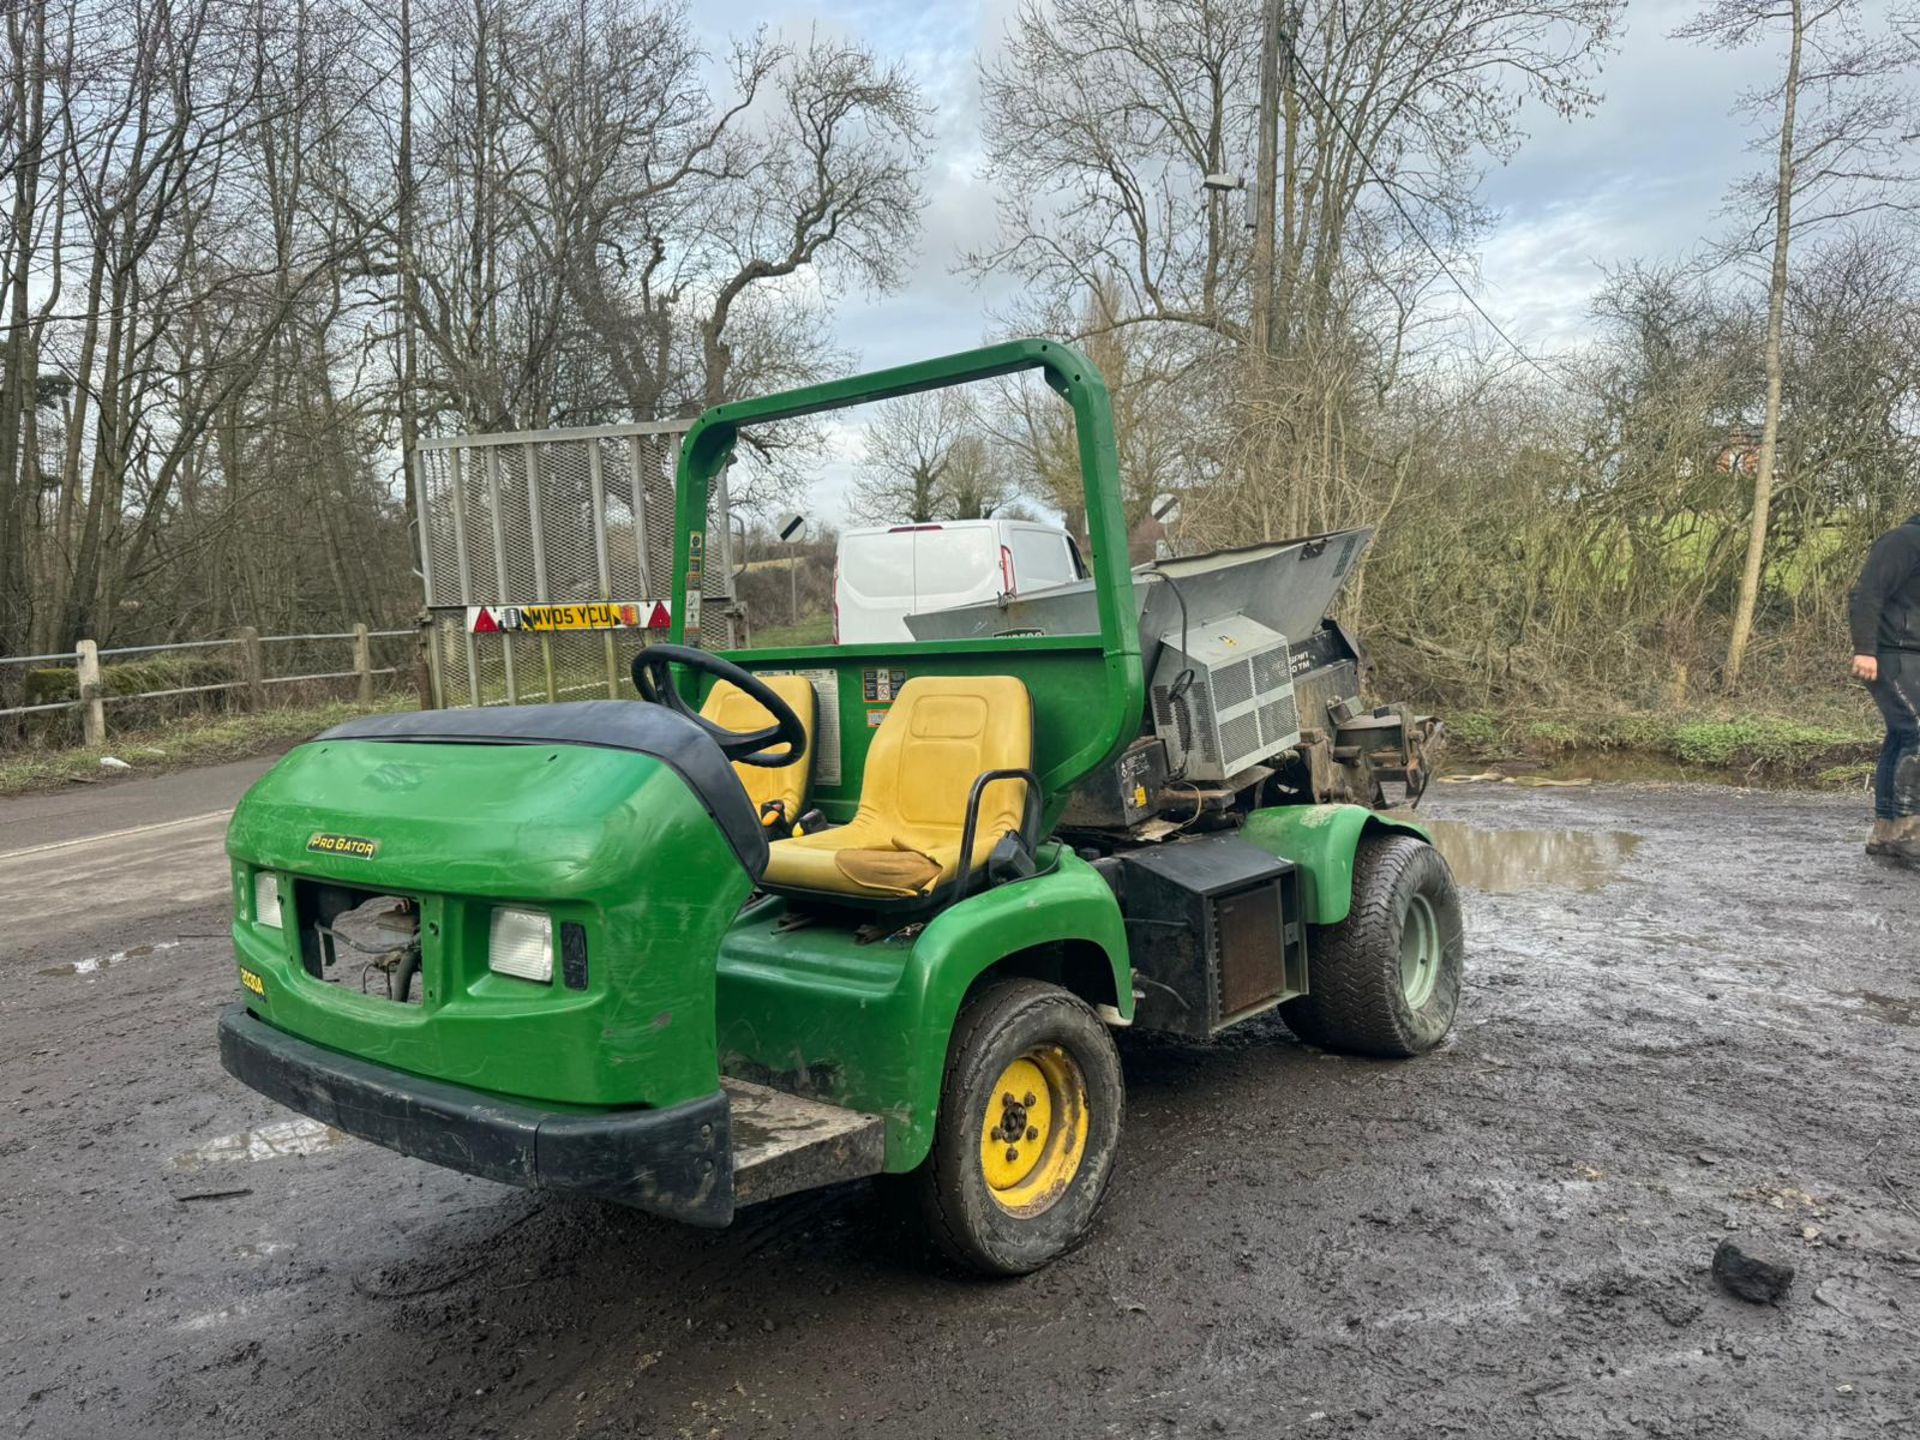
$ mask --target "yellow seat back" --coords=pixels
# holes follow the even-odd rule
[[[857,814],[846,826],[773,844],[765,877],[767,884],[858,896],[900,898],[930,894],[934,887],[958,873],[967,801],[974,782],[984,771],[1031,768],[1032,722],[1030,698],[1022,681],[1008,676],[915,677],[904,684],[868,747]],[[997,840],[1022,824],[1026,782],[1002,779],[989,784],[982,796],[969,872],[984,864]]]
[[[734,769],[757,812],[763,812],[769,802],[781,802],[785,820],[790,823],[800,816],[812,771],[817,699],[811,683],[796,674],[759,677],[798,717],[808,742],[805,755],[785,766],[766,767],[735,763]],[[702,717],[724,728],[740,732],[752,732],[773,725],[773,717],[761,703],[730,682],[717,681],[700,709]]]

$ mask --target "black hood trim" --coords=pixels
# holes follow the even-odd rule
[[[734,770],[715,741],[690,720],[661,706],[638,701],[603,700],[534,705],[409,712],[358,717],[325,731],[308,743],[343,740],[420,743],[531,745],[563,744],[622,750],[647,755],[670,767],[702,802],[755,884],[759,884],[769,855],[766,832]]]

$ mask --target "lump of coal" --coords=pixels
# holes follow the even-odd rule
[[[1786,1294],[1794,1275],[1794,1267],[1749,1254],[1732,1240],[1723,1240],[1716,1249],[1712,1263],[1712,1273],[1722,1286],[1735,1296],[1755,1304],[1776,1303]]]

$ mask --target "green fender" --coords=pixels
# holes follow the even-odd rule
[[[1351,911],[1355,854],[1362,837],[1375,832],[1404,833],[1431,844],[1431,837],[1423,828],[1408,822],[1383,816],[1357,804],[1327,805],[1274,807],[1252,811],[1239,833],[1243,840],[1296,865],[1301,871],[1303,900],[1309,924],[1328,925],[1343,921]]]
[[[1055,870],[1022,882],[997,887],[942,912],[917,939],[900,987],[916,1017],[917,1035],[909,1049],[911,1061],[906,1094],[913,1118],[898,1136],[889,1134],[888,1169],[916,1166],[930,1148],[952,1030],[964,998],[977,979],[1001,960],[1032,948],[1062,942],[1087,942],[1104,953],[1120,1018],[1131,1021],[1133,1012],[1132,979],[1124,923],[1114,892],[1096,871],[1062,846]]]
[[[984,973],[1007,958],[1067,941],[1077,947],[1083,965],[1091,961],[1124,1020],[1134,1012],[1125,928],[1115,896],[1100,875],[1062,845],[1042,850],[1043,873],[978,894],[943,911],[912,937],[865,941],[836,926],[783,927],[787,905],[778,898],[744,913],[722,944],[719,960],[719,1048],[723,1070],[746,1079],[764,1079],[806,1095],[885,1117],[887,1170],[910,1170],[924,1158],[931,1144],[953,1027],[966,994]]]

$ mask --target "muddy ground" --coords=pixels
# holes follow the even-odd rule
[[[1461,785],[1432,800],[1469,891],[1472,974],[1455,1041],[1417,1063],[1368,1063],[1310,1052],[1271,1023],[1212,1047],[1131,1041],[1124,1047],[1131,1108],[1114,1193],[1093,1243],[1039,1276],[1001,1284],[961,1279],[926,1260],[863,1183],[774,1203],[713,1234],[465,1179],[303,1126],[224,1076],[214,1059],[213,1016],[234,992],[216,903],[0,955],[0,1433],[40,1436],[1098,1436],[1851,1437],[1920,1433],[1920,877],[1863,859],[1859,801],[1713,787],[1603,787],[1579,792]],[[1728,1235],[1799,1269],[1784,1305],[1756,1308],[1717,1290],[1707,1260]]]

